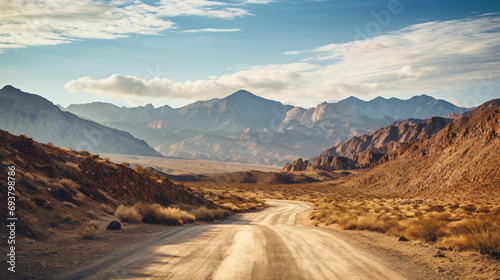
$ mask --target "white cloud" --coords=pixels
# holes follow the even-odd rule
[[[164,78],[141,79],[134,76],[125,76],[116,74],[104,79],[92,79],[89,77],[83,77],[66,83],[65,87],[69,92],[81,91],[85,91],[113,98],[127,98],[133,101],[140,101],[147,97],[155,97],[185,99],[196,99],[208,97],[222,97],[228,93],[243,88],[264,93],[272,94],[276,92],[280,92],[287,89],[290,84],[300,79],[302,75],[301,73],[315,68],[315,66],[305,63],[296,63],[298,64],[256,66],[230,74],[226,74],[219,77],[212,77],[202,80],[177,82]]]
[[[223,95],[242,88],[286,102],[304,105],[303,97],[308,96],[307,104],[312,104],[327,100],[339,99],[351,95],[365,96],[388,95],[392,96],[428,93],[453,90],[476,85],[486,77],[496,82],[500,77],[500,15],[482,15],[458,20],[429,22],[410,26],[401,30],[363,40],[323,46],[310,50],[292,51],[285,53],[289,55],[301,55],[297,59],[302,62],[279,65],[266,65],[237,69],[236,72],[201,80],[184,82],[163,80],[160,87],[153,83],[153,79],[141,82],[144,89],[143,96],[156,96],[187,99],[209,98]],[[124,81],[113,83],[81,78],[70,82],[65,86],[69,91],[83,90],[108,96],[116,94],[122,97],[137,98],[139,95],[123,86]],[[112,90],[114,84],[118,90]]]
[[[161,0],[158,6],[158,15],[173,17],[176,16],[194,16],[192,15],[228,19],[233,19],[237,17],[252,15],[249,11],[236,5],[232,5],[226,2],[211,1],[205,0]]]
[[[77,1],[65,0],[36,0],[16,1],[8,0],[0,2],[0,9],[2,13],[0,17],[0,54],[7,49],[35,46],[63,44],[85,39],[113,39],[127,37],[132,34],[153,35],[176,27],[172,19],[179,16],[196,16],[218,18],[230,20],[239,17],[252,15],[246,8],[247,4],[255,3],[255,1],[243,1],[225,2],[202,0],[162,0],[154,4],[146,4],[138,0],[114,0],[108,1],[86,0]],[[218,32],[208,28],[202,32]],[[262,3],[271,1],[257,1]]]
[[[225,29],[207,28],[202,28],[204,29],[200,29],[184,30],[180,32],[187,33],[215,33],[220,32],[218,33],[233,32],[237,32],[242,30],[240,29]]]

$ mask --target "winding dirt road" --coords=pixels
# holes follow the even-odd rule
[[[374,256],[364,250],[355,247],[336,235],[334,231],[305,225],[303,221],[306,213],[312,209],[312,205],[304,202],[272,200],[268,200],[269,207],[259,212],[242,214],[218,224],[212,224],[178,227],[171,227],[155,237],[129,250],[124,254],[106,259],[81,271],[66,275],[66,279],[241,279],[405,279],[397,273],[389,268]]]

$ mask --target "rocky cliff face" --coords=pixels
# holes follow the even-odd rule
[[[376,162],[386,154],[395,151],[401,144],[424,139],[436,133],[442,129],[452,121],[452,119],[434,117],[427,120],[410,119],[402,121],[395,122],[388,126],[377,130],[370,134],[357,137],[353,137],[342,143],[324,151],[319,155],[313,159],[312,163],[308,166],[300,165],[295,162],[284,166],[283,171],[291,171],[290,166],[296,166],[294,171],[311,170],[328,170],[365,168]]]
[[[402,145],[392,152],[387,154],[371,168],[371,170],[352,183],[361,186],[365,185],[374,188],[407,194],[423,193],[428,195],[450,192],[457,194],[478,196],[498,193],[500,186],[500,98],[486,103],[479,107],[467,113],[460,116],[443,129],[428,138]]]
[[[87,150],[94,153],[111,153],[137,155],[152,156],[162,156],[152,148],[145,142],[134,137],[129,133],[115,129],[90,121],[82,119],[71,113],[62,111],[56,106],[49,101],[39,96],[23,92],[20,90],[10,86],[6,86],[0,90],[0,128],[16,135],[25,134],[39,142],[47,143],[50,142],[58,146],[64,147],[76,150]]]

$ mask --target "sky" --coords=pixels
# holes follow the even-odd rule
[[[145,1],[138,0],[82,1],[58,0],[35,1],[1,0],[0,6],[0,86],[11,85],[24,91],[41,95],[54,103],[65,106],[97,101],[108,102],[123,106],[138,106],[150,103],[157,107],[165,104],[178,107],[200,100],[224,97],[242,88],[262,97],[304,107],[312,107],[325,101],[335,102],[353,95],[366,101],[378,96],[405,98],[425,94],[466,107],[473,107],[494,98],[500,98],[500,1],[424,0],[338,0],[314,1],[244,0],[222,1],[194,0],[181,1],[175,0]]]

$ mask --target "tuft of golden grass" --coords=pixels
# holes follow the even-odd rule
[[[139,214],[138,210],[134,207],[127,207],[123,205],[119,205],[115,211],[115,216],[123,222],[135,223],[139,223],[141,222],[143,217]]]
[[[81,172],[82,171],[77,163],[71,162],[65,162],[65,166],[66,165],[74,169],[79,172]]]
[[[73,181],[65,178],[66,179],[61,179],[59,182],[64,188],[72,192],[73,193],[77,193],[78,189],[79,187],[80,189],[80,185]]]
[[[203,206],[196,209],[191,210],[191,211],[195,216],[197,221],[198,220],[209,221],[211,222],[215,220],[219,220],[229,216],[230,212],[230,211],[223,209],[220,208],[216,209],[209,209]]]
[[[468,249],[472,249],[472,245],[471,241],[469,237],[465,235],[451,235],[453,236],[449,236],[441,238],[437,243],[438,246],[460,251]]]
[[[469,238],[474,248],[483,254],[500,255],[500,235],[498,225],[497,216],[485,216],[483,217],[477,217],[469,222],[466,226],[468,233]]]
[[[78,232],[83,239],[93,239],[96,237],[97,233],[97,229],[95,225],[85,223],[83,224],[82,224],[78,230]]]
[[[169,225],[182,225],[186,223],[194,222],[196,218],[195,216],[177,208],[172,208],[170,207],[166,208],[158,204],[151,204],[139,203],[134,206],[138,211],[142,217],[142,221],[145,223],[159,223]]]

